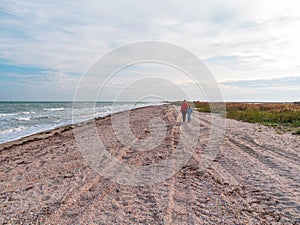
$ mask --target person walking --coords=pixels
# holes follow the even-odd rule
[[[188,122],[191,122],[191,115],[193,112],[193,111],[190,105],[189,104],[187,111],[188,118]]]
[[[182,117],[184,123],[186,119],[187,109],[188,111],[188,105],[186,101],[185,99],[181,105],[181,107],[180,112],[182,113]]]

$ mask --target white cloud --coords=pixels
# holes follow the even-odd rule
[[[70,77],[70,76],[62,72],[56,71],[40,71],[39,73],[29,74],[23,75],[25,74],[6,73],[2,73],[2,78],[7,77],[14,78],[23,85],[28,86],[34,87],[35,86],[46,88],[53,88],[66,89],[66,90],[70,89],[74,89],[75,86],[79,79]]]
[[[2,32],[0,36],[0,59],[8,60],[11,64],[34,66],[60,72],[49,73],[46,77],[53,79],[61,88],[74,83],[74,79],[70,82],[71,77],[65,74],[74,73],[81,74],[99,57],[103,55],[113,48],[133,41],[148,40],[160,40],[170,42],[186,48],[196,54],[205,61],[219,82],[238,80],[300,76],[299,49],[300,30],[299,3],[291,0],[283,1],[233,1],[206,0],[200,1],[123,1],[119,2],[95,1],[86,2],[82,1],[21,1],[13,0],[3,2],[0,7],[2,14],[0,24]],[[187,85],[188,81],[180,78],[176,82]],[[220,62],[220,57],[232,59],[224,63]],[[41,81],[46,78],[37,77]]]

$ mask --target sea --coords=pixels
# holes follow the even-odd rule
[[[146,106],[164,104],[161,102],[139,102],[137,103],[129,102],[58,102],[0,102],[0,143],[16,140],[22,137],[59,127],[64,125],[82,122],[93,118],[106,116],[113,113]]]

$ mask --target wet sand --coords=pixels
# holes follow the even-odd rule
[[[221,149],[207,168],[203,170],[199,167],[205,147],[209,143],[211,123],[211,114],[194,112],[193,119],[200,122],[200,139],[194,154],[182,169],[173,176],[161,182],[145,186],[121,185],[98,174],[83,157],[75,141],[73,130],[75,126],[87,129],[91,121],[77,125],[71,125],[23,138],[19,140],[0,145],[0,224],[7,224],[300,224],[300,136],[288,134],[277,134],[275,130],[258,124],[252,124],[226,119],[226,131]],[[140,139],[147,138],[150,134],[148,125],[152,118],[158,117],[165,121],[166,135],[162,143],[153,149],[145,152],[135,151],[128,146],[124,146],[115,135],[111,123],[111,117],[100,118],[95,121],[99,136],[107,150],[115,158],[130,165],[143,166],[159,162],[168,158],[177,145],[184,126],[192,126],[192,124],[180,124],[180,117],[173,106],[165,105],[132,110],[130,114],[131,132]]]

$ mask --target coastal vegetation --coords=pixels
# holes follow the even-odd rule
[[[294,134],[300,135],[300,105],[293,103],[248,103],[226,102],[226,111],[225,116],[228,118],[246,122],[255,123],[259,123],[268,126],[275,127],[278,132],[291,132]],[[209,103],[207,102],[194,101],[192,104],[198,112],[211,112]]]
[[[269,126],[276,127],[280,131],[290,131],[294,134],[300,134],[300,105],[292,103],[225,103],[226,107],[226,117],[231,119],[235,119],[241,121],[253,123],[258,123]],[[199,112],[210,112],[209,102],[197,102],[199,101],[193,103]]]

